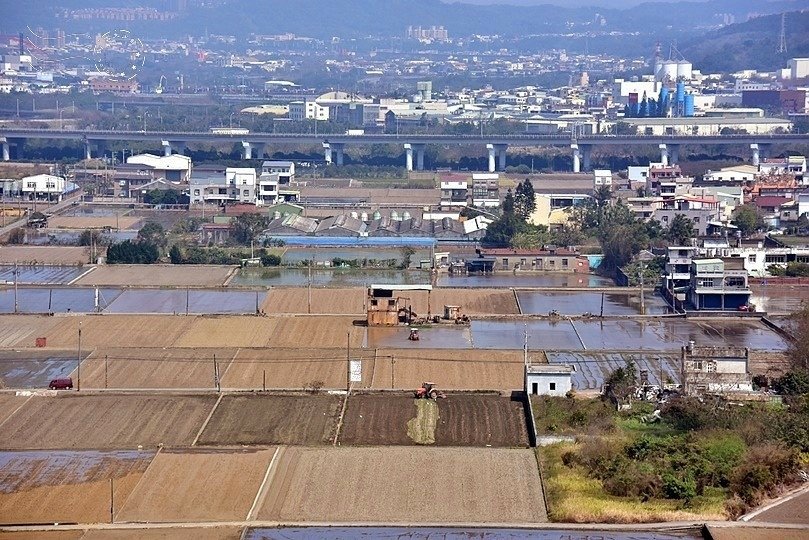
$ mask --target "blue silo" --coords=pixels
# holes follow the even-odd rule
[[[663,86],[661,89],[658,102],[658,115],[662,117],[666,115],[668,110],[669,104],[669,91],[667,87]]]
[[[678,104],[684,102],[685,92],[685,83],[682,81],[678,81],[676,87],[676,100]]]
[[[684,116],[689,117],[693,117],[695,113],[695,104],[694,95],[689,93],[684,96],[684,105],[683,109],[684,113]]]

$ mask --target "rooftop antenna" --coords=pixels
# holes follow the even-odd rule
[[[786,27],[785,20],[786,13],[782,11],[781,18],[781,26],[779,43],[778,52],[779,53],[783,54],[787,52],[786,35],[786,30],[785,32]]]

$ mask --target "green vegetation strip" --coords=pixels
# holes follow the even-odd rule
[[[407,422],[407,433],[409,438],[418,444],[426,445],[435,443],[435,432],[439,416],[437,403],[429,399],[416,399],[415,404],[417,410],[416,417]]]

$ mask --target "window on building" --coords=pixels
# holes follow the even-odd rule
[[[562,261],[562,266],[563,268],[567,268],[569,263],[569,261],[567,258],[563,258]]]
[[[194,193],[195,196],[199,196],[200,194],[200,190],[195,188]]]
[[[527,264],[527,259],[525,258],[521,258],[521,266],[526,266]]]
[[[245,197],[249,197],[249,190],[243,190],[243,196]]]
[[[754,263],[757,261],[757,255],[753,254],[752,254],[748,256],[748,258],[749,262]]]
[[[554,382],[550,382],[549,385],[549,390],[551,391],[555,391],[556,389],[556,383]]]
[[[700,223],[700,218],[698,217],[694,217],[693,220],[694,223],[696,224]]]
[[[504,268],[508,268],[509,266],[509,262],[508,258],[503,258],[502,264]]]

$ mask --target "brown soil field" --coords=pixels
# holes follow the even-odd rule
[[[350,343],[352,348],[360,348],[363,344],[366,328],[353,326],[354,317],[322,316],[307,317],[279,317],[275,319],[277,325],[268,345],[272,347],[338,348],[347,346],[347,334],[351,334]]]
[[[136,227],[141,223],[142,219],[137,217],[123,216],[117,216],[111,216],[79,217],[67,216],[56,216],[48,219],[48,229],[96,229],[107,228],[124,230],[140,228]]]
[[[141,445],[147,448],[155,447],[161,443],[168,446],[186,446],[191,444],[216,400],[216,396],[140,395],[82,395],[63,393],[56,397],[33,397],[13,416],[0,426],[0,449],[94,449],[135,448]]]
[[[278,323],[276,319],[272,318],[249,316],[200,316],[191,319],[191,324],[183,331],[174,344],[175,347],[265,347],[277,332]]]
[[[408,395],[394,394],[387,395],[373,394],[354,394],[349,397],[343,422],[338,441],[342,445],[368,446],[373,445],[412,445],[416,443],[407,435],[407,423],[416,416],[417,412],[412,394]]]
[[[34,315],[0,315],[0,347],[34,347],[36,338],[41,337],[48,336],[51,329],[57,326],[61,322],[58,318]]]
[[[89,248],[85,247],[57,246],[2,246],[0,249],[0,263],[5,264],[13,264],[16,262],[20,264],[78,265],[88,264],[89,260]]]
[[[136,349],[98,349],[88,358],[82,362],[82,389],[117,388],[166,388],[211,389],[215,388],[213,360],[215,356],[220,372],[220,376],[226,372],[238,349],[207,349],[173,348],[169,349],[140,348]]]
[[[82,347],[88,350],[100,347],[171,347],[195,321],[195,317],[160,315],[145,316],[141,315],[88,315],[51,318],[55,323],[45,335],[49,347],[77,348],[78,344],[78,331],[80,321],[82,332]],[[200,342],[195,346],[206,346]],[[217,346],[224,346],[219,342]]]
[[[68,452],[55,457],[50,453],[38,453],[20,452],[13,455],[0,471],[0,519],[4,523],[70,522],[89,523],[109,521],[110,493],[110,478],[114,479],[114,499],[123,503],[139,481],[152,459],[153,453],[144,453],[134,459],[118,459],[113,455],[82,463],[82,458],[75,453]]]
[[[296,389],[311,388],[313,382],[321,382],[324,389],[344,389],[346,385],[347,370],[346,361],[346,348],[326,349],[287,348],[241,349],[222,376],[222,387],[229,389],[263,389],[266,380],[266,389]],[[363,382],[359,384],[355,383],[355,387],[369,387],[375,365],[374,351],[365,349],[355,349],[350,352],[351,359],[363,359]]]
[[[504,351],[473,349],[462,350],[452,349],[378,349],[371,388],[376,389],[415,389],[425,381],[435,382],[442,390],[509,390],[523,388],[524,366],[523,353],[519,351]]]
[[[314,445],[330,443],[336,427],[336,422],[342,403],[342,396],[316,395],[282,396],[276,395],[260,394],[243,396],[228,395],[223,397],[198,441],[198,445],[267,445],[274,444],[297,445]]]
[[[239,540],[242,536],[242,528],[222,527],[199,528],[183,527],[181,528],[161,528],[139,529],[135,528],[126,530],[88,530],[80,540]],[[4,540],[1,536],[0,540]]]
[[[438,402],[439,416],[436,429],[435,441],[437,446],[483,446],[506,447],[528,447],[529,443],[526,422],[522,402],[511,398],[494,395],[451,395]]]
[[[274,454],[274,450],[231,450],[202,449],[194,451],[160,451],[135,489],[117,514],[116,519],[126,521],[187,521],[245,520],[249,512]]]
[[[62,530],[58,531],[32,531],[18,532],[14,531],[0,532],[0,540],[78,540],[84,537],[85,532],[81,530]]]
[[[461,307],[461,312],[468,315],[495,314],[518,314],[519,312],[514,294],[511,290],[495,289],[439,288],[429,292],[429,307],[432,315],[443,315],[445,305],[455,305]],[[401,298],[403,303],[409,303],[412,307],[413,311],[420,316],[425,316],[428,312],[428,291],[396,291],[396,295]]]
[[[455,522],[537,523],[546,521],[540,481],[536,461],[531,450],[409,447],[374,447],[364,448],[330,447],[314,448],[286,447],[281,449],[272,480],[258,517],[265,520],[328,522],[363,522],[372,521],[398,523],[442,522],[448,524]]]
[[[13,394],[0,394],[0,425],[24,404],[30,397],[17,396]]]
[[[106,265],[100,266],[77,281],[79,285],[164,287],[168,286],[185,287],[222,286],[234,268],[229,266],[165,265]]]
[[[365,311],[364,303],[366,292],[364,288],[337,288],[333,289],[313,288],[311,292],[311,314],[350,314],[364,317]],[[305,288],[280,288],[270,290],[261,308],[267,313],[308,313],[309,291]]]
[[[527,447],[529,443],[522,402],[495,395],[450,394],[447,399],[440,399],[436,402],[438,414],[433,438],[437,446],[470,446]],[[384,445],[412,445],[418,443],[408,435],[408,422],[417,416],[417,401],[410,395],[367,395],[357,394],[349,398],[339,440],[340,444],[365,446]]]

